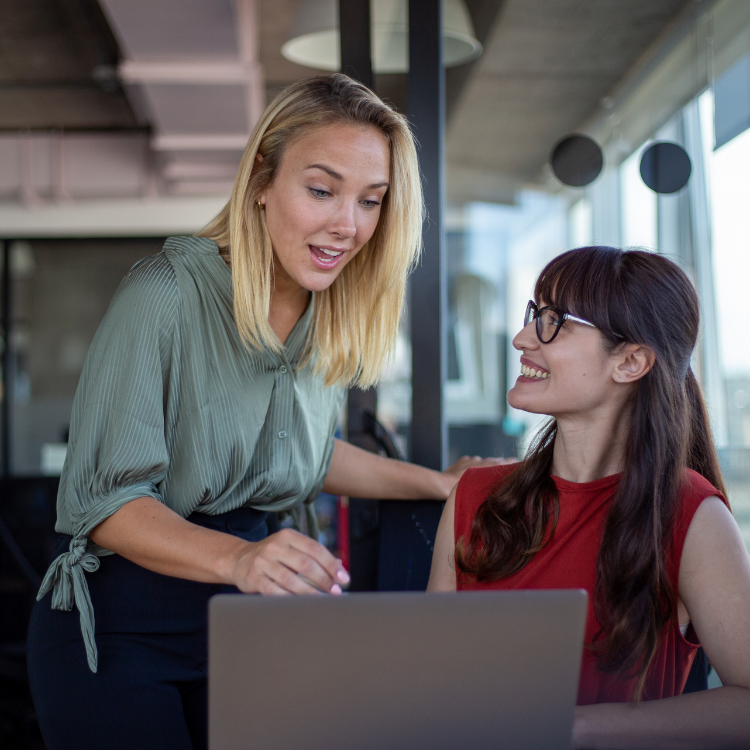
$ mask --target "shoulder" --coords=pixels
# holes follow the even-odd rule
[[[519,464],[512,463],[466,469],[457,486],[456,498],[457,502],[466,502],[469,498],[481,495],[482,501],[496,486],[509,477]]]
[[[683,472],[683,484],[681,494],[683,502],[693,499],[701,499],[713,495],[724,497],[715,486],[699,473],[691,469],[685,469]]]
[[[507,464],[501,465],[468,469],[462,476],[455,489],[455,519],[454,523],[456,540],[466,535],[470,534],[473,520],[480,506],[495,489],[512,474],[519,464]]]
[[[716,516],[731,516],[728,510],[729,506],[728,501],[721,492],[704,477],[692,469],[685,469],[674,521],[674,529],[672,537],[672,572],[675,577],[679,569],[689,530],[695,531],[693,522],[712,518]]]
[[[142,259],[134,265],[124,279],[118,291],[118,296],[141,297],[153,296],[155,302],[168,303],[176,299],[178,295],[178,287],[176,275],[172,263],[163,250],[156,254]]]
[[[729,507],[729,503],[722,493],[709,481],[699,473],[691,469],[684,469],[676,519],[676,534],[685,534],[696,512],[705,499],[711,497],[716,497]]]
[[[186,276],[194,277],[204,262],[213,256],[218,256],[218,249],[213,241],[200,237],[176,236],[167,238],[161,251],[136,263],[124,279],[121,289],[134,288],[139,291],[146,291],[158,293],[166,297],[166,301],[175,299],[181,292]]]
[[[179,314],[180,296],[179,286],[171,264],[163,251],[145,258],[136,263],[122,281],[114,297],[100,328],[101,336],[113,331],[132,331],[134,335],[171,331],[177,322]]]
[[[164,244],[163,252],[167,259],[176,267],[189,267],[194,265],[207,257],[220,255],[216,242],[205,237],[193,236],[172,236],[167,238]]]

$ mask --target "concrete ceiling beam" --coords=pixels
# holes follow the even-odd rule
[[[248,138],[247,134],[240,133],[236,134],[188,134],[158,135],[153,137],[151,141],[151,147],[156,151],[244,151]]]
[[[222,60],[203,61],[189,59],[182,61],[152,61],[130,60],[121,63],[118,70],[120,78],[124,83],[132,84],[155,83],[222,85],[229,84],[233,85],[242,84],[254,85],[260,70],[259,64],[251,61]]]

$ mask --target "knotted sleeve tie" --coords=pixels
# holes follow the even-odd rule
[[[36,599],[40,600],[52,589],[52,609],[67,611],[72,610],[74,601],[80,615],[81,628],[86,650],[88,665],[92,672],[97,672],[98,654],[95,641],[95,622],[93,608],[84,572],[95,572],[99,567],[100,562],[98,557],[87,550],[87,538],[73,538],[70,543],[69,551],[58,556],[47,571]]]

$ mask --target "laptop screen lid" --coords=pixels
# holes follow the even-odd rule
[[[308,597],[215,596],[209,606],[209,750],[414,750],[425,747],[434,750],[519,748],[525,750],[570,747],[586,612],[584,590],[439,593],[393,593]]]

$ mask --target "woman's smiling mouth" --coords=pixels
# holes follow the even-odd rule
[[[521,372],[521,377],[530,380],[540,380],[550,378],[550,372],[546,370],[532,361],[522,357],[520,366]]]
[[[344,256],[344,250],[327,247],[308,245],[311,257],[313,261],[318,267],[328,269],[332,268],[338,265],[341,260]]]
[[[525,365],[521,365],[521,371],[522,375],[529,378],[538,379],[545,379],[549,377],[549,373],[544,371],[539,371],[533,368],[531,368]]]

